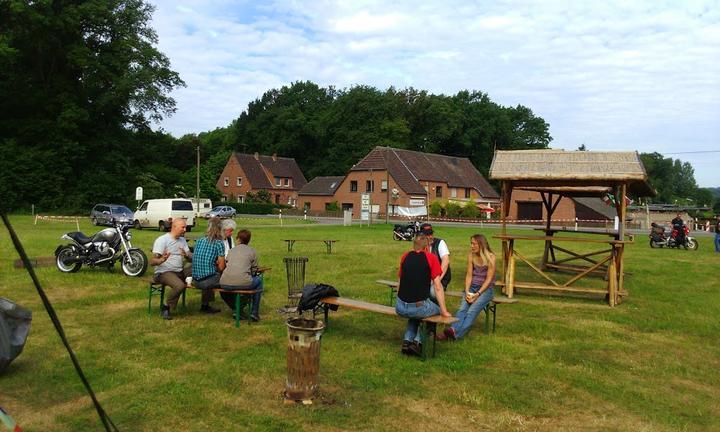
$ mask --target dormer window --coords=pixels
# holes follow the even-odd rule
[[[275,186],[277,187],[281,187],[282,185],[282,179],[278,177],[275,177]]]
[[[225,177],[224,180],[224,186],[227,187],[229,186],[229,177]]]
[[[242,186],[242,177],[237,177],[236,181],[236,185],[238,186]]]
[[[290,180],[289,178],[285,178],[285,185],[286,187],[290,187]]]

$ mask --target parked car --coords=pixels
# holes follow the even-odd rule
[[[134,215],[132,211],[124,205],[112,204],[97,204],[92,208],[90,215],[91,220],[94,225],[105,225],[114,226],[116,222],[125,223],[132,223],[134,219]]]
[[[191,231],[195,224],[195,212],[191,199],[179,198],[171,199],[152,199],[144,201],[137,210],[134,215],[134,225],[137,229],[158,227],[162,231],[169,231],[173,218],[183,218],[187,220],[187,232]]]
[[[235,217],[236,211],[233,207],[227,206],[217,206],[203,216],[208,219],[214,217],[226,218],[230,218]]]

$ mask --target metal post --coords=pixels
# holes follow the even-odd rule
[[[199,144],[196,148],[197,161],[196,176],[196,207],[197,205],[196,217],[199,217],[200,207],[199,197],[200,193],[200,185],[199,187],[200,182],[199,178],[200,170],[200,147]]]

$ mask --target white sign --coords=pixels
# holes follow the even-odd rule
[[[370,203],[370,195],[368,194],[361,194],[361,220],[365,221],[369,221]]]
[[[138,202],[139,201],[143,199],[143,188],[139,186],[136,189],[136,194],[135,198]]]
[[[421,206],[425,205],[425,200],[423,199],[410,199],[409,201],[409,205],[412,206]]]

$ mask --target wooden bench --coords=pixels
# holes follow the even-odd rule
[[[293,247],[295,242],[299,241],[304,242],[322,242],[326,244],[328,254],[332,254],[332,245],[339,240],[334,240],[328,239],[324,240],[312,239],[286,239],[284,240],[286,243],[288,252],[292,252]]]
[[[252,290],[225,290],[220,288],[216,288],[212,290],[216,293],[229,293],[235,295],[235,326],[238,328],[244,307],[252,302],[252,296],[256,292]],[[148,296],[148,315],[151,315],[151,304],[153,295],[159,295],[161,310],[164,303],[164,297],[166,285],[156,282],[150,281]],[[184,289],[181,295],[182,310],[186,310],[186,295],[187,289],[198,289],[193,286]],[[249,316],[247,320],[249,324],[250,322]]]
[[[494,296],[490,303],[483,309],[485,313],[485,320],[484,333],[489,335],[489,324],[490,314],[492,314],[492,331],[495,332],[496,326],[496,322],[497,304],[512,304],[517,302],[517,299],[513,299],[503,296]],[[389,287],[390,291],[390,306],[392,306],[397,293],[397,288],[400,282],[387,280],[376,280],[377,283]],[[446,296],[462,298],[464,295],[464,291],[445,291]]]
[[[333,305],[345,307],[353,309],[373,312],[393,316],[399,317],[393,307],[346,298],[340,297],[327,297],[320,300],[321,307],[324,311],[324,317],[326,329],[329,325],[329,305]],[[422,350],[421,357],[424,361],[427,356],[426,349],[429,333],[436,334],[436,328],[437,324],[442,324],[449,325],[459,320],[454,317],[444,317],[440,315],[435,315],[420,320],[420,329]],[[435,337],[433,337],[432,357],[435,357]]]

